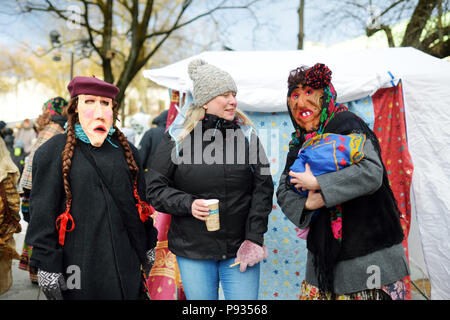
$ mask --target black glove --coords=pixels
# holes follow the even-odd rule
[[[155,248],[151,249],[146,252],[146,260],[142,267],[148,278],[148,276],[153,265],[155,261],[156,256],[155,252]]]
[[[67,290],[66,283],[62,273],[53,273],[45,271],[38,269],[38,285],[42,290],[48,300],[64,300],[62,295],[61,290]]]

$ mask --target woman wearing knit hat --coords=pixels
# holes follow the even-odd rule
[[[377,137],[363,121],[344,106],[336,102],[336,93],[331,82],[331,71],[323,64],[317,64],[310,68],[302,67],[292,70],[288,78],[287,108],[295,130],[292,137],[284,171],[281,176],[277,192],[277,201],[285,215],[299,228],[310,228],[306,238],[308,250],[305,279],[302,284],[300,299],[405,299],[405,287],[402,279],[409,274],[408,266],[402,244],[403,236],[398,208],[387,178],[387,174],[381,159],[381,152]],[[325,173],[315,176],[309,168],[301,172],[295,172],[291,169],[300,151],[316,138],[329,133],[341,135],[360,134],[366,137],[362,152],[364,156],[357,162],[333,172]],[[307,196],[294,191],[292,187],[308,190]]]
[[[34,247],[30,263],[38,269],[38,282],[48,299],[134,299],[145,298],[145,277],[151,267],[157,232],[150,216],[150,207],[141,200],[145,195],[145,185],[137,151],[115,125],[119,108],[114,99],[120,89],[94,77],[76,77],[67,85],[71,98],[67,107],[67,128],[65,134],[57,134],[36,150],[33,161],[33,177],[30,201],[30,222],[25,241]]]
[[[65,107],[67,107],[67,101],[61,97],[55,97],[45,102],[42,107],[42,112],[36,121],[38,136],[30,152],[25,161],[24,169],[20,179],[21,195],[21,211],[26,222],[29,222],[29,200],[32,184],[32,163],[35,152],[40,146],[56,134],[64,133],[64,126],[67,120],[67,119],[62,113]],[[19,265],[19,269],[29,271],[29,276],[32,283],[37,284],[37,271],[28,263],[32,253],[32,247],[25,243],[24,243],[21,257]]]
[[[268,161],[251,122],[244,113],[237,108],[236,96],[237,90],[235,82],[228,73],[201,60],[194,60],[189,65],[188,73],[193,83],[193,102],[184,116],[185,120],[179,131],[169,129],[165,134],[154,155],[147,178],[147,196],[156,210],[171,214],[171,222],[168,234],[168,248],[176,255],[184,289],[187,299],[211,300],[218,299],[219,284],[222,285],[225,299],[258,299],[260,261],[267,257],[267,250],[264,245],[264,234],[267,230],[268,216],[272,209],[273,184]],[[206,201],[209,199],[218,199],[220,228],[215,231],[208,231],[205,221],[210,214]]]

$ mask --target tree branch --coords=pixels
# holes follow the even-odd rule
[[[101,49],[102,55],[104,78],[105,82],[114,83],[114,77],[112,71],[112,67],[111,63],[112,55],[111,47],[113,22],[113,0],[107,0],[105,7],[104,14],[104,23],[103,34],[102,45]]]
[[[379,31],[383,30],[385,32],[387,39],[389,48],[390,47],[395,47],[395,43],[393,37],[392,31],[390,27],[386,25],[380,25],[380,27],[378,28],[371,28],[367,27],[366,29],[366,33],[367,37],[371,37],[371,36]]]
[[[190,3],[186,6],[183,6],[182,9],[175,22],[170,29],[161,31],[155,32],[146,36],[146,38],[149,38],[162,35],[169,33],[171,33],[176,30],[181,28],[201,18],[212,14],[213,13],[220,10],[235,9],[247,9],[254,3],[259,1],[257,0],[253,0],[255,1],[251,1],[249,4],[242,6],[225,6],[219,5],[212,9],[196,16],[193,18],[183,23],[179,24],[178,23],[180,20],[183,14],[187,8],[191,3],[191,1],[184,1]]]
[[[389,48],[390,47],[395,47],[394,39],[393,36],[392,31],[390,27],[386,25],[380,25],[381,29],[385,32],[387,39]]]
[[[442,58],[450,56],[450,39],[449,37],[446,41],[442,42],[440,42],[434,46],[428,48],[421,50],[429,54],[439,58]]]
[[[142,38],[143,42],[145,39],[145,33],[149,23],[153,10],[153,0],[149,0],[148,2],[147,0],[146,8],[145,8],[142,20],[139,26],[140,32],[142,32],[144,36]]]
[[[420,36],[427,22],[430,17],[433,10],[437,4],[437,0],[419,0],[419,1],[406,28],[404,36],[400,47],[404,47],[411,46],[417,48],[420,46]]]
[[[96,45],[94,41],[92,33],[92,29],[89,22],[89,15],[88,11],[89,11],[87,2],[84,3],[85,11],[84,16],[86,28],[88,33],[89,39],[90,44],[99,55],[103,60],[103,58],[102,53],[98,47]]]
[[[55,13],[58,17],[66,21],[73,21],[67,16],[63,14],[66,13],[72,13],[68,11],[63,9],[58,9],[51,1],[47,0],[46,1],[47,5],[46,7],[42,7],[34,6],[27,4],[24,9],[20,10],[24,13],[35,11],[51,13]],[[101,34],[101,31],[98,30],[94,28],[90,27],[91,31],[97,34]],[[83,1],[83,3],[88,4],[96,4],[89,1]],[[88,26],[84,23],[80,23],[81,26],[86,27]]]
[[[450,34],[450,25],[447,26],[441,29],[439,29],[434,32],[430,34],[424,39],[421,41],[419,50],[420,49],[423,50],[427,50],[427,48],[431,47],[432,43],[439,39],[440,41],[438,42],[443,42],[443,40],[441,40],[441,34]]]

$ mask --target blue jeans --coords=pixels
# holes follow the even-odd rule
[[[257,300],[258,296],[260,272],[260,265],[259,263],[251,267],[247,267],[246,272],[240,272],[239,265],[230,268],[229,265],[233,264],[235,259],[233,258],[225,260],[195,260],[177,256],[176,258],[179,268],[184,291],[188,300],[218,300],[219,296],[218,292],[219,288],[219,282],[221,283],[225,299],[228,300]]]

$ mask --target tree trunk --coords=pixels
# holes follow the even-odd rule
[[[299,22],[299,23],[298,44],[297,49],[301,50],[303,49],[304,35],[304,10],[305,0],[300,0],[300,5],[298,10]]]
[[[113,22],[113,0],[108,0],[105,9],[103,13],[104,15],[104,24],[102,44],[101,51],[102,62],[104,77],[104,81],[111,83],[114,83],[114,78],[112,70],[111,59],[112,61],[113,55],[111,49],[112,34]]]
[[[401,47],[409,47],[407,46],[418,48],[420,47],[420,37],[425,26],[430,17],[433,10],[436,7],[438,0],[419,0],[419,1],[407,26],[401,45]]]

